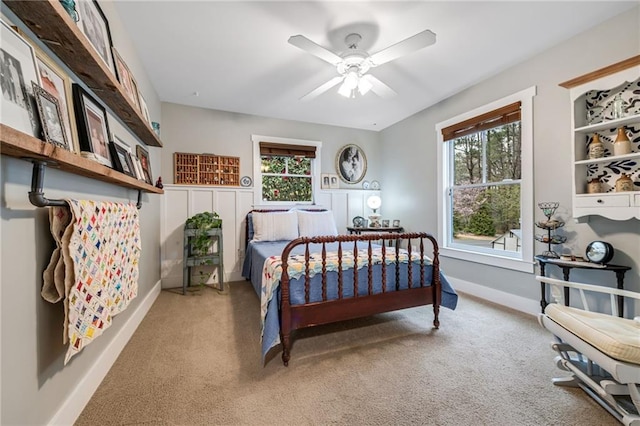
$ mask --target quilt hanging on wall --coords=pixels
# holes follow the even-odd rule
[[[51,207],[50,212],[50,228],[57,246],[44,273],[43,298],[53,303],[64,300],[65,321],[63,331],[63,343],[69,343],[64,364],[101,334],[111,325],[112,317],[123,311],[137,294],[138,280],[138,269],[141,247],[138,210],[134,204],[80,200],[68,200],[69,207]]]

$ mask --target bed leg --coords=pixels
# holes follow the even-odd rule
[[[439,311],[439,307],[438,305],[434,305],[434,319],[433,324],[435,329],[439,329],[439,317],[438,319]]]
[[[282,335],[282,340],[283,348],[282,359],[284,366],[288,366],[288,364],[290,357],[290,339],[289,335],[284,335],[283,337]]]

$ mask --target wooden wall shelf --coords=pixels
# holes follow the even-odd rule
[[[114,75],[103,61],[84,35],[67,13],[58,0],[24,1],[8,0],[4,2],[37,36],[43,42],[98,96],[100,100],[116,114],[143,143],[150,146],[162,147],[162,143],[150,125],[135,107]]]
[[[163,194],[163,190],[98,163],[92,160],[84,158],[79,155],[36,138],[0,123],[0,154],[27,160],[32,159],[38,159],[56,163],[49,166],[74,174],[87,177],[109,183],[150,193]]]

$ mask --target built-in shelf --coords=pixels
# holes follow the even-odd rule
[[[36,35],[43,42],[98,96],[102,102],[114,112],[143,143],[150,146],[162,147],[162,143],[150,125],[136,108],[113,73],[109,69],[84,35],[62,6],[58,0],[26,1],[16,1],[8,0],[4,2]]]
[[[64,171],[121,186],[156,194],[164,194],[163,190],[110,168],[54,145],[46,142],[0,123],[0,154],[27,160],[33,159],[44,160],[50,163],[50,167],[59,169]]]
[[[618,119],[603,121],[603,122],[586,126],[576,128],[574,131],[577,133],[587,134],[596,132],[601,130],[622,127],[626,125],[636,123],[640,121],[640,114],[636,114]]]
[[[636,152],[628,154],[615,156],[611,156],[603,157],[595,159],[590,159],[575,161],[575,165],[588,164],[604,163],[608,163],[616,161],[640,158],[640,152]]]

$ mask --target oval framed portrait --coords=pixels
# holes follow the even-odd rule
[[[355,144],[349,144],[342,147],[338,152],[336,156],[336,170],[341,180],[350,184],[355,184],[361,181],[365,176],[367,168],[367,160],[363,150]]]

